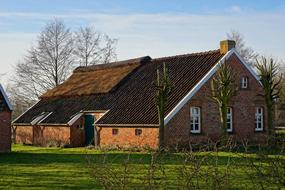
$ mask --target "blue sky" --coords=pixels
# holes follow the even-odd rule
[[[115,38],[119,39],[117,49],[118,59],[124,59],[147,55],[153,57],[166,56],[193,52],[198,51],[204,51],[218,48],[219,41],[226,38],[226,33],[232,30],[237,30],[243,34],[247,44],[260,53],[274,56],[280,59],[285,59],[285,1],[283,0],[209,0],[144,0],[140,1],[136,0],[52,0],[0,0],[0,73],[6,73],[5,77],[0,78],[0,82],[7,83],[7,78],[13,73],[13,67],[24,55],[26,51],[35,41],[37,35],[46,22],[56,17],[63,19],[69,27],[75,30],[84,25],[92,25],[99,31],[104,32]]]

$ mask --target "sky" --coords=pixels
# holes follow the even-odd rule
[[[261,54],[285,60],[285,0],[279,0],[198,0],[140,0],[45,0],[0,0],[0,76],[0,83],[6,86],[9,82],[16,64],[23,58],[30,47],[36,44],[37,36],[47,22],[55,18],[62,19],[71,30],[75,31],[82,26],[93,26],[96,30],[118,39],[117,50],[118,60],[126,59],[148,55],[154,57],[168,56],[210,50],[219,48],[219,41],[226,39],[226,33],[236,29],[243,35],[247,45]]]

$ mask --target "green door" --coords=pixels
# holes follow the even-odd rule
[[[94,145],[94,115],[89,115],[89,114],[84,116],[85,120],[85,126],[84,124],[85,134],[85,145],[92,145],[90,144]]]

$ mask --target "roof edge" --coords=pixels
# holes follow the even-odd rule
[[[25,111],[21,114],[15,119],[12,121],[12,125],[14,124],[18,124],[15,122],[19,119],[30,110],[41,101],[38,101],[35,103]]]
[[[95,126],[102,127],[129,127],[129,128],[133,127],[133,128],[137,127],[141,127],[156,128],[160,126],[157,124],[96,124],[95,122]]]
[[[181,100],[166,116],[164,119],[165,125],[168,124],[168,123],[180,110],[198,91],[216,72],[220,66],[220,65],[224,63],[224,61],[234,53],[234,49],[232,49],[226,53],[208,72],[186,95]]]
[[[13,111],[13,107],[9,100],[9,99],[5,91],[4,90],[3,86],[0,84],[0,91],[2,94],[6,103],[7,104],[10,111]]]
[[[159,60],[170,59],[177,57],[181,58],[182,57],[195,56],[199,55],[212,54],[216,53],[220,51],[219,49],[217,49],[213,50],[205,51],[190,53],[183,54],[171,56],[159,57],[151,59],[155,61]]]

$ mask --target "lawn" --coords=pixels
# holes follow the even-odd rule
[[[253,159],[253,163],[267,167],[266,159],[260,158],[257,154],[253,153],[246,154],[242,153],[220,152],[218,154],[205,152],[195,153],[195,157],[183,154],[165,154],[157,159],[160,164],[156,165],[150,167],[151,157],[150,153],[134,153],[119,151],[111,151],[105,152],[83,148],[48,148],[18,145],[13,145],[11,154],[0,154],[0,189],[101,189],[100,185],[94,178],[95,175],[98,180],[98,175],[104,178],[110,177],[109,182],[101,179],[101,183],[111,187],[116,183],[124,183],[118,178],[124,177],[134,184],[138,183],[142,187],[142,179],[144,179],[144,183],[153,183],[159,186],[156,182],[162,183],[170,189],[177,189],[183,183],[187,183],[187,180],[192,176],[194,168],[184,163],[197,161],[202,164],[195,165],[196,169],[208,171],[212,171],[212,173],[207,173],[209,179],[200,184],[200,188],[210,187],[213,183],[213,173],[220,180],[225,177],[223,174],[227,170],[230,163],[235,163],[228,178],[232,181],[231,186],[232,189],[258,188],[251,184],[249,172],[255,173],[243,163],[248,159]],[[149,170],[157,175],[153,181],[149,180]],[[280,158],[278,154],[273,152],[270,156],[271,159]],[[193,181],[200,180],[198,175],[193,177]],[[106,163],[112,163],[103,166],[101,163],[104,159]],[[285,159],[285,155],[281,155],[283,165]],[[99,166],[95,170],[89,169],[93,167]],[[269,184],[272,189],[275,189],[273,184]],[[93,164],[86,164],[89,160]]]

